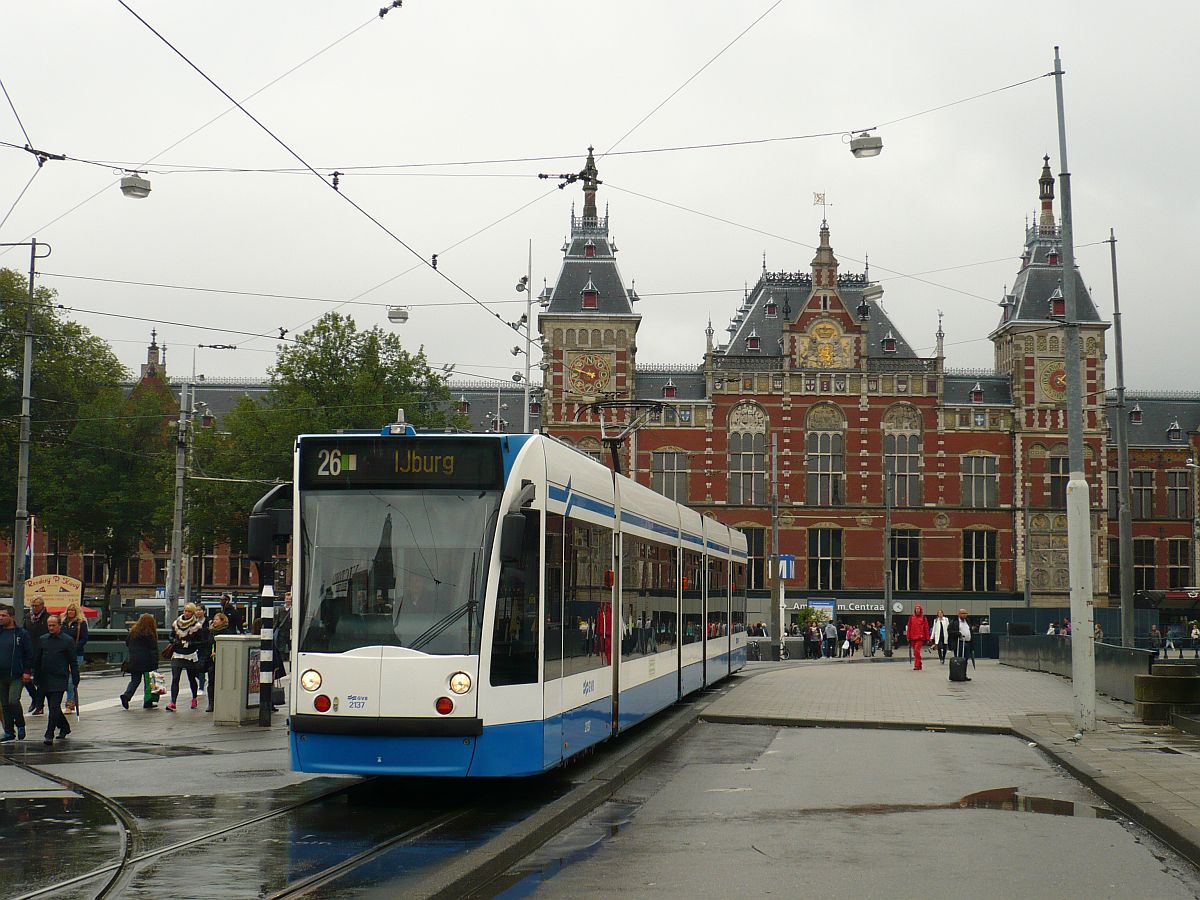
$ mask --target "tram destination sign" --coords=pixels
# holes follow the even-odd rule
[[[470,490],[502,488],[503,467],[499,439],[469,439],[437,436],[383,437],[346,436],[338,437],[303,438],[300,443],[300,487],[306,490],[384,488],[402,489],[423,488],[444,488]]]

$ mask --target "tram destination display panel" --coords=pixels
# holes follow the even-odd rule
[[[377,437],[335,437],[301,438],[300,443],[300,486],[302,490],[326,490],[374,488],[483,490],[500,488],[504,485],[500,440],[487,438],[469,439],[437,436]]]

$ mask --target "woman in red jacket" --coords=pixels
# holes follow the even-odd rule
[[[918,603],[914,608],[914,613],[908,620],[906,631],[907,638],[912,648],[914,663],[913,670],[922,670],[921,648],[923,644],[929,640],[930,634],[928,622],[924,615],[922,606]]]

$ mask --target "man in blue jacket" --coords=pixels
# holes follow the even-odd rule
[[[32,680],[33,652],[31,639],[25,629],[15,626],[12,606],[0,606],[0,702],[3,714],[3,733],[0,742],[7,742],[25,738],[25,723],[22,710],[22,686]]]
[[[72,731],[62,710],[62,701],[69,682],[78,683],[80,677],[76,645],[72,638],[62,633],[59,617],[52,615],[46,621],[48,632],[39,639],[34,655],[34,676],[50,707],[43,745],[52,746],[57,727],[59,740],[65,738]]]

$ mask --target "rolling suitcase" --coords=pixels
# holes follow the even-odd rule
[[[959,644],[958,654],[950,660],[949,673],[949,680],[952,682],[965,682],[969,680],[967,673],[967,659],[962,652],[963,644],[960,639]]]

